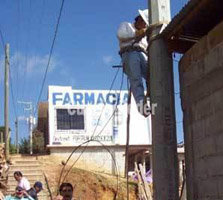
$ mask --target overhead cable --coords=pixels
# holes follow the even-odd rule
[[[14,97],[13,86],[11,75],[11,71],[9,67],[9,76],[11,84],[10,90],[12,97],[13,107],[14,113],[17,119],[17,113],[15,105],[15,101]],[[1,29],[0,30],[1,42],[3,47],[4,53],[5,51],[5,44],[3,35]]]
[[[51,59],[55,43],[55,42],[57,35],[59,26],[62,13],[64,5],[64,1],[66,0],[62,0],[62,1],[59,14],[57,22],[55,31],[52,43],[50,50],[50,52],[46,68],[43,79],[41,87],[40,93],[38,97],[37,103],[34,113],[34,117],[37,111],[39,102],[41,98],[43,90],[45,84],[46,78],[48,72]]]

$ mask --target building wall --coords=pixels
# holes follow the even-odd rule
[[[111,147],[93,146],[95,147],[88,146],[90,147],[86,148],[84,152],[78,161],[75,165],[77,168],[77,166],[83,168],[87,170],[92,170],[100,172],[108,173],[112,174],[117,175],[117,173],[122,176],[124,175],[125,159],[125,147]],[[71,153],[74,148],[70,147],[55,147],[50,149],[51,155],[60,157],[60,159],[64,158],[65,161]],[[83,148],[79,148],[73,155],[69,163],[70,164],[72,164],[80,155],[84,148],[83,146]]]
[[[115,167],[117,163],[118,169],[120,175],[124,175],[125,165],[125,152],[127,119],[127,107],[128,93],[127,91],[103,90],[75,90],[68,86],[49,86],[48,99],[49,144],[47,146],[51,154],[65,159],[69,156],[73,149],[80,145],[85,146],[85,142],[92,140],[85,149],[81,148],[76,151],[73,156],[74,160],[79,157],[81,151],[85,150],[78,162],[78,167],[82,167],[86,169],[108,173],[117,174]],[[132,97],[130,132],[130,139],[129,143],[130,147],[136,146],[136,150],[143,148],[144,152],[145,145],[151,145],[151,117],[145,118],[138,113],[135,103]],[[83,111],[81,121],[83,121],[84,127],[76,128],[66,128],[58,126],[61,119],[59,118],[58,109],[65,109],[69,111],[80,109]],[[75,113],[67,112],[69,116],[76,116]],[[66,119],[69,123],[69,117],[62,117],[62,120]],[[80,118],[73,118],[78,122]],[[77,116],[82,114],[77,113]],[[112,153],[113,157],[111,156],[110,152]],[[116,162],[115,164],[113,158]]]
[[[186,53],[181,59],[179,68],[180,74],[181,95],[182,107],[184,114],[184,124],[185,146],[187,184],[188,198],[190,200],[214,200],[223,199],[223,117],[223,33],[223,21],[213,29]]]

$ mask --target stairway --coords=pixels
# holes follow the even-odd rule
[[[38,195],[38,199],[41,200],[48,200],[49,198],[49,193],[47,189],[46,184],[43,173],[41,169],[41,167],[38,161],[36,156],[28,156],[14,155],[16,156],[11,156],[12,165],[10,167],[8,177],[8,181],[7,186],[8,184],[7,194],[11,194],[15,192],[15,189],[17,185],[17,181],[14,178],[14,172],[17,171],[21,171],[24,177],[25,177],[29,180],[31,187],[33,186],[36,181],[41,181],[43,185],[44,190],[41,191]]]

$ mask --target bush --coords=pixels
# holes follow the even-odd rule
[[[19,152],[22,154],[29,154],[30,152],[30,139],[23,138],[20,143],[19,146]]]

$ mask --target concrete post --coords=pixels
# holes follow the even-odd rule
[[[152,32],[153,41],[150,41],[149,52],[150,81],[151,100],[151,104],[158,104],[155,110],[152,114],[152,136],[153,176],[154,196],[154,200],[162,200],[166,199],[171,200],[179,200],[178,185],[178,172],[177,149],[176,135],[175,112],[174,94],[173,73],[173,66],[172,57],[168,50],[167,45],[164,39],[159,37],[159,38],[154,39],[162,31],[162,26],[156,26]],[[170,9],[169,0],[150,0],[150,24],[162,24],[170,21]]]

